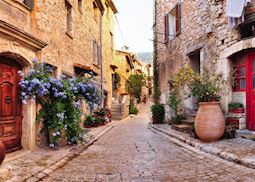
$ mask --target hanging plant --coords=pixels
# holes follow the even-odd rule
[[[64,76],[58,79],[51,77],[52,68],[44,63],[39,63],[35,58],[33,66],[29,73],[20,81],[21,95],[22,102],[25,104],[29,101],[35,101],[41,104],[42,108],[37,116],[38,123],[42,121],[44,124],[43,130],[48,133],[49,145],[52,149],[59,145],[61,137],[65,136],[69,144],[75,144],[82,140],[83,130],[80,126],[80,119],[81,115],[80,106],[80,99],[85,99],[89,106],[90,112],[101,105],[102,97],[98,87],[93,81],[93,77],[85,78],[67,78]]]

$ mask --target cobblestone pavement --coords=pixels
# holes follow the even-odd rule
[[[196,153],[185,148],[173,144],[167,137],[154,133],[148,129],[147,125],[149,121],[147,116],[144,112],[137,117],[127,119],[122,121],[100,139],[93,145],[83,152],[76,158],[69,162],[63,167],[50,174],[50,175],[42,181],[75,181],[79,182],[84,181],[112,181],[110,182],[119,181],[186,181],[223,181],[227,182],[232,181],[255,181],[255,170],[238,165],[204,153]]]

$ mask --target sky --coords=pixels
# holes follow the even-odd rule
[[[130,49],[133,53],[140,52],[152,52],[153,48],[153,42],[148,39],[152,39],[153,35],[152,27],[153,25],[153,0],[113,0],[118,10],[117,18],[124,36],[126,44]],[[119,49],[125,44],[123,40],[117,24],[116,25],[116,48]]]

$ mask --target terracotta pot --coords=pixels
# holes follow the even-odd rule
[[[6,149],[4,144],[0,139],[0,165],[1,165],[5,157],[6,153]]]
[[[199,104],[199,108],[195,121],[195,130],[198,137],[204,142],[211,142],[219,140],[224,134],[226,124],[225,123],[225,119],[219,103],[220,102],[202,102],[200,103]]]

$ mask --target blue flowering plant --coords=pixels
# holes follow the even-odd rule
[[[41,104],[42,108],[37,115],[37,122],[43,122],[44,126],[42,132],[46,132],[48,135],[49,146],[52,148],[59,146],[61,140],[64,136],[69,144],[75,144],[83,140],[83,129],[80,127],[81,119],[80,100],[83,99],[87,102],[91,111],[92,111],[100,105],[102,101],[101,93],[95,83],[92,82],[93,78],[67,78],[63,75],[58,79],[52,77],[52,68],[45,63],[40,63],[36,60],[34,60],[34,65],[28,74],[20,82],[21,93],[20,96],[24,104],[31,100]]]

